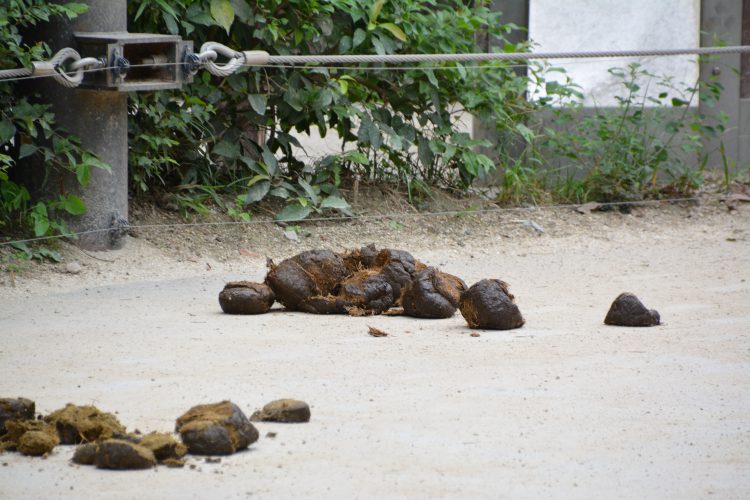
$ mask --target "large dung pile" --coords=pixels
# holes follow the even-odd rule
[[[246,448],[259,439],[259,434],[257,430],[249,421],[239,407],[229,401],[224,401],[219,403],[194,406],[176,420],[176,431],[180,433],[183,441],[191,454],[210,455],[229,455]]]
[[[393,315],[403,314],[418,318],[450,318],[459,307],[471,328],[505,329],[518,328],[525,322],[507,289],[507,284],[499,280],[482,280],[467,291],[465,282],[458,277],[427,266],[404,249],[378,249],[372,244],[345,253],[336,253],[329,250],[310,250],[302,252],[277,264],[269,259],[265,282],[282,305],[288,309],[319,314],[348,314],[352,316],[360,316],[380,314]],[[260,292],[252,282],[229,283],[221,293],[220,300],[223,310],[230,313],[239,312],[239,306],[228,303],[241,295],[255,314],[256,309],[248,304],[252,301],[259,301]],[[270,304],[257,308],[257,312],[266,312]]]

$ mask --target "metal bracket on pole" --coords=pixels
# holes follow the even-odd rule
[[[122,92],[164,90],[180,88],[186,83],[192,82],[193,72],[185,70],[186,57],[193,52],[193,42],[181,40],[180,36],[121,32],[76,32],[74,34],[81,56],[105,57],[110,71],[94,72],[82,82],[81,87],[86,88]]]

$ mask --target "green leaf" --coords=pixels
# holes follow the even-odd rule
[[[478,154],[477,159],[478,165],[482,167],[485,173],[488,173],[492,171],[496,168],[494,162],[490,158],[483,154]]]
[[[0,121],[0,144],[10,141],[14,137],[16,132],[16,128],[12,122],[8,120]]]
[[[230,2],[238,19],[241,21],[246,22],[251,19],[253,13],[251,8],[246,0],[230,0]]]
[[[262,180],[252,184],[249,189],[245,197],[245,204],[249,204],[257,202],[263,199],[268,193],[270,189],[271,185],[270,180]],[[263,177],[261,176],[255,176],[258,177]]]
[[[266,95],[260,94],[249,94],[247,98],[252,108],[257,114],[262,116],[265,114],[267,105],[267,99]]]
[[[685,106],[689,104],[689,102],[675,97],[671,99],[672,106],[677,107]]]
[[[62,208],[69,213],[73,215],[80,215],[86,212],[86,206],[84,202],[78,197],[74,195],[70,194],[61,199],[62,204]]]
[[[140,5],[134,17],[134,20],[137,21],[143,13],[148,4],[147,2],[143,1]]]
[[[62,258],[58,252],[54,250],[50,249],[46,247],[42,247],[38,252],[38,256],[43,259],[47,259],[56,263],[62,262]]]
[[[383,6],[384,6],[385,0],[376,0],[373,4],[370,11],[369,20],[369,24],[375,24],[379,16]]]
[[[335,195],[331,195],[324,199],[322,203],[320,204],[320,208],[329,208],[343,210],[349,210],[351,207],[346,200],[340,197]]]
[[[346,95],[347,95],[349,87],[349,85],[348,81],[343,79],[340,79],[336,82],[338,82],[340,89],[341,94]]]
[[[456,146],[452,144],[446,143],[445,146],[445,151],[442,156],[443,156],[443,160],[446,162],[450,161],[455,155],[457,151],[457,147]]]
[[[426,74],[429,81],[435,88],[439,88],[439,84],[437,79],[432,69],[426,69],[422,71]]]
[[[89,7],[86,4],[78,2],[69,2],[64,5],[65,8],[74,14],[79,15],[88,12]]]
[[[319,197],[311,185],[302,178],[298,179],[298,183],[303,189],[312,203],[317,206],[319,202]],[[306,203],[302,202],[303,206]]]
[[[478,165],[477,158],[476,154],[468,150],[467,150],[462,153],[463,169],[467,172],[473,177],[476,177],[478,174]]]
[[[19,159],[25,158],[34,154],[39,150],[38,146],[31,144],[22,144],[20,148],[19,155]]]
[[[89,153],[85,152],[82,157],[82,164],[86,165],[90,168],[92,167],[104,170],[111,173],[111,166],[108,164],[102,161],[97,157]]]
[[[407,42],[407,37],[403,30],[393,23],[382,23],[378,25],[378,26],[390,32],[394,37],[403,42]]]
[[[425,168],[429,168],[432,164],[433,160],[433,154],[429,147],[429,141],[423,137],[419,137],[418,144],[418,157],[420,161]]]
[[[249,182],[248,180],[247,186],[250,187],[259,182],[263,180],[267,180],[269,181],[272,179],[267,175],[255,175]]]
[[[234,20],[235,14],[234,8],[229,0],[211,0],[210,9],[211,15],[218,24],[224,28],[228,35],[230,32],[231,26]]]
[[[372,122],[368,130],[368,136],[369,142],[373,148],[373,149],[378,150],[381,145],[381,135],[379,130],[375,124]]]
[[[215,145],[211,153],[218,155],[228,158],[232,159],[236,159],[241,155],[239,143],[226,140],[224,140]]]
[[[34,232],[36,237],[40,237],[45,235],[49,229],[50,225],[49,221],[46,219],[36,219],[34,225]]]
[[[179,33],[179,28],[176,21],[175,17],[170,14],[166,12],[162,12],[162,16],[166,26],[169,33],[174,35]]]
[[[29,260],[32,256],[32,252],[28,246],[25,242],[11,242],[10,246],[24,253],[25,260]]]
[[[372,38],[372,43],[375,50],[378,55],[382,55],[386,54],[386,50],[382,42],[379,38],[375,37]]]
[[[268,193],[272,196],[284,199],[289,199],[290,195],[288,190],[282,187],[278,187],[273,189]]]
[[[33,208],[30,214],[32,219],[34,222],[34,232],[36,237],[38,237],[46,235],[50,227],[50,223],[48,217],[47,208],[45,204],[39,201]]]
[[[313,209],[309,206],[305,207],[298,203],[294,203],[289,205],[288,205],[276,216],[276,220],[283,221],[292,221],[301,220],[309,216]]]
[[[358,46],[365,40],[366,36],[366,32],[360,28],[357,28],[354,33],[352,39],[352,47],[355,48]]]
[[[266,166],[267,173],[273,178],[278,172],[278,162],[276,158],[272,152],[265,145],[263,146],[262,157],[263,161]]]
[[[516,128],[517,132],[522,136],[527,143],[532,143],[535,137],[534,132],[528,127],[522,123],[517,123]]]
[[[369,165],[369,158],[363,153],[359,151],[350,151],[343,156],[344,159],[353,163],[361,165]]]
[[[76,169],[76,176],[78,181],[80,185],[84,187],[88,186],[90,178],[90,167],[87,163],[83,163],[78,165]]]

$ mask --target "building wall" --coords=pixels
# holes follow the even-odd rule
[[[648,49],[663,48],[690,48],[700,46],[700,0],[577,0],[573,1],[547,0],[529,0],[529,36],[535,44],[534,51],[580,51]],[[566,60],[552,61],[553,65],[564,67],[575,83],[581,86],[586,97],[585,104],[606,107],[616,105],[615,95],[622,90],[615,85],[616,81],[608,72],[609,67],[626,67],[632,61],[641,62],[646,69],[653,73],[672,77],[675,83],[683,83],[690,87],[698,80],[699,68],[694,56],[631,59],[589,60]],[[653,96],[662,91],[654,86],[649,90]]]

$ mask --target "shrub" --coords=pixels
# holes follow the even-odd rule
[[[288,201],[281,218],[297,218],[325,208],[348,209],[338,190],[342,176],[355,175],[370,180],[403,183],[412,191],[428,184],[465,188],[478,176],[495,168],[493,160],[476,150],[480,143],[458,128],[459,112],[470,112],[500,131],[516,132],[516,126],[534,105],[524,98],[527,82],[504,63],[456,64],[416,64],[408,69],[359,66],[348,68],[309,67],[305,68],[250,67],[221,80],[201,71],[194,84],[174,93],[137,94],[131,97],[131,163],[134,193],[167,189],[174,193],[196,192],[198,184],[240,193],[240,203],[253,203],[270,196]],[[197,41],[217,41],[238,49],[261,49],[274,54],[457,53],[478,51],[475,35],[483,30],[500,39],[516,27],[504,24],[480,2],[424,0],[383,1],[341,0],[274,0],[258,2],[239,0],[186,0],[169,2],[130,1],[131,31],[175,33]],[[316,126],[322,136],[333,129],[341,140],[341,154],[305,162],[293,132],[308,132]],[[524,46],[506,43],[505,51],[524,50]]]
[[[544,128],[542,156],[560,163],[557,171],[563,175],[553,178],[553,185],[562,199],[572,201],[627,201],[659,196],[661,191],[681,195],[690,194],[700,187],[708,155],[704,148],[707,138],[716,137],[724,131],[725,115],[707,116],[694,107],[698,100],[705,103],[717,102],[721,92],[719,82],[705,81],[694,85],[676,84],[669,78],[651,73],[635,62],[624,68],[613,68],[609,70],[618,80],[623,91],[617,98],[617,109],[594,109],[590,115],[584,112],[579,102],[572,102],[565,106],[555,108],[552,126]],[[647,92],[648,87],[657,87],[656,97]]]

